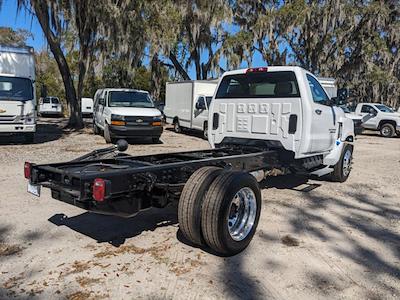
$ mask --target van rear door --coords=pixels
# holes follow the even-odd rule
[[[222,143],[226,138],[268,140],[277,145],[281,145],[288,150],[295,151],[299,150],[302,128],[302,105],[296,76],[294,71],[270,71],[266,68],[249,69],[239,74],[225,75],[221,80],[216,95],[211,104],[210,111],[210,120],[209,141],[212,146]]]

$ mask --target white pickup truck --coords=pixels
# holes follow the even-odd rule
[[[53,198],[93,212],[129,217],[149,207],[163,208],[174,202],[178,202],[178,217],[180,229],[184,237],[193,244],[211,247],[216,254],[233,255],[245,249],[254,236],[260,215],[262,202],[259,181],[279,170],[282,175],[289,171],[293,173],[323,175],[331,174],[331,179],[340,182],[346,181],[351,171],[354,134],[352,120],[346,118],[343,110],[335,106],[314,75],[299,67],[269,67],[248,69],[226,72],[220,80],[209,109],[208,139],[212,149],[173,153],[150,154],[143,156],[132,156],[122,153],[128,146],[126,141],[118,141],[115,147],[96,150],[70,162],[41,165],[24,163],[24,175],[29,180],[28,191],[39,196],[41,186],[51,188]]]
[[[384,137],[392,137],[396,135],[400,136],[400,113],[396,112],[388,106],[382,104],[376,103],[359,103],[355,110],[355,114],[361,116],[372,115],[373,117],[369,118],[365,121],[363,121],[362,126],[366,129],[380,131],[380,134]]]

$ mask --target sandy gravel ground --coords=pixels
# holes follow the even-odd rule
[[[23,161],[41,163],[65,161],[106,145],[101,137],[83,133],[61,134],[57,119],[50,119],[40,125],[37,143],[33,145],[9,145],[4,139],[0,147],[0,299],[222,299],[400,299],[400,138],[384,139],[372,133],[358,137],[356,144],[354,169],[349,180],[343,184],[289,177],[275,177],[264,182],[262,212],[258,230],[248,249],[235,257],[223,258],[212,255],[203,249],[193,248],[181,241],[174,207],[150,210],[131,219],[125,219],[96,215],[52,199],[48,190],[43,190],[41,199],[26,193],[26,181],[23,177]],[[162,137],[163,143],[155,145],[144,143],[129,146],[128,153],[141,154],[208,148],[208,143],[195,135],[175,134],[167,129]]]

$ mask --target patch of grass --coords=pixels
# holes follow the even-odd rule
[[[66,296],[66,299],[69,300],[84,300],[88,299],[91,295],[91,292],[81,291],[79,291],[72,294]]]
[[[285,235],[285,236],[281,238],[281,242],[285,245],[289,247],[295,247],[299,246],[300,243],[299,240],[289,235]]]
[[[93,278],[85,277],[81,276],[83,277],[77,277],[76,280],[81,287],[86,287],[93,284],[99,283],[102,280],[99,278]]]
[[[17,254],[23,250],[23,248],[17,245],[11,245],[3,243],[0,243],[0,256],[9,256]]]

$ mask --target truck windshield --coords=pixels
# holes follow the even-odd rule
[[[31,79],[15,77],[0,76],[0,100],[10,100],[25,101],[33,99],[33,88]]]
[[[109,94],[109,107],[135,107],[150,108],[154,108],[154,105],[148,93],[139,92],[135,91],[111,91]]]
[[[230,75],[224,77],[221,82],[217,91],[216,98],[285,98],[300,97],[297,81],[294,72],[290,71],[274,72],[270,72],[266,72]]]
[[[391,108],[384,105],[376,105],[376,106],[380,111],[390,113],[394,113],[393,109],[391,109]]]

